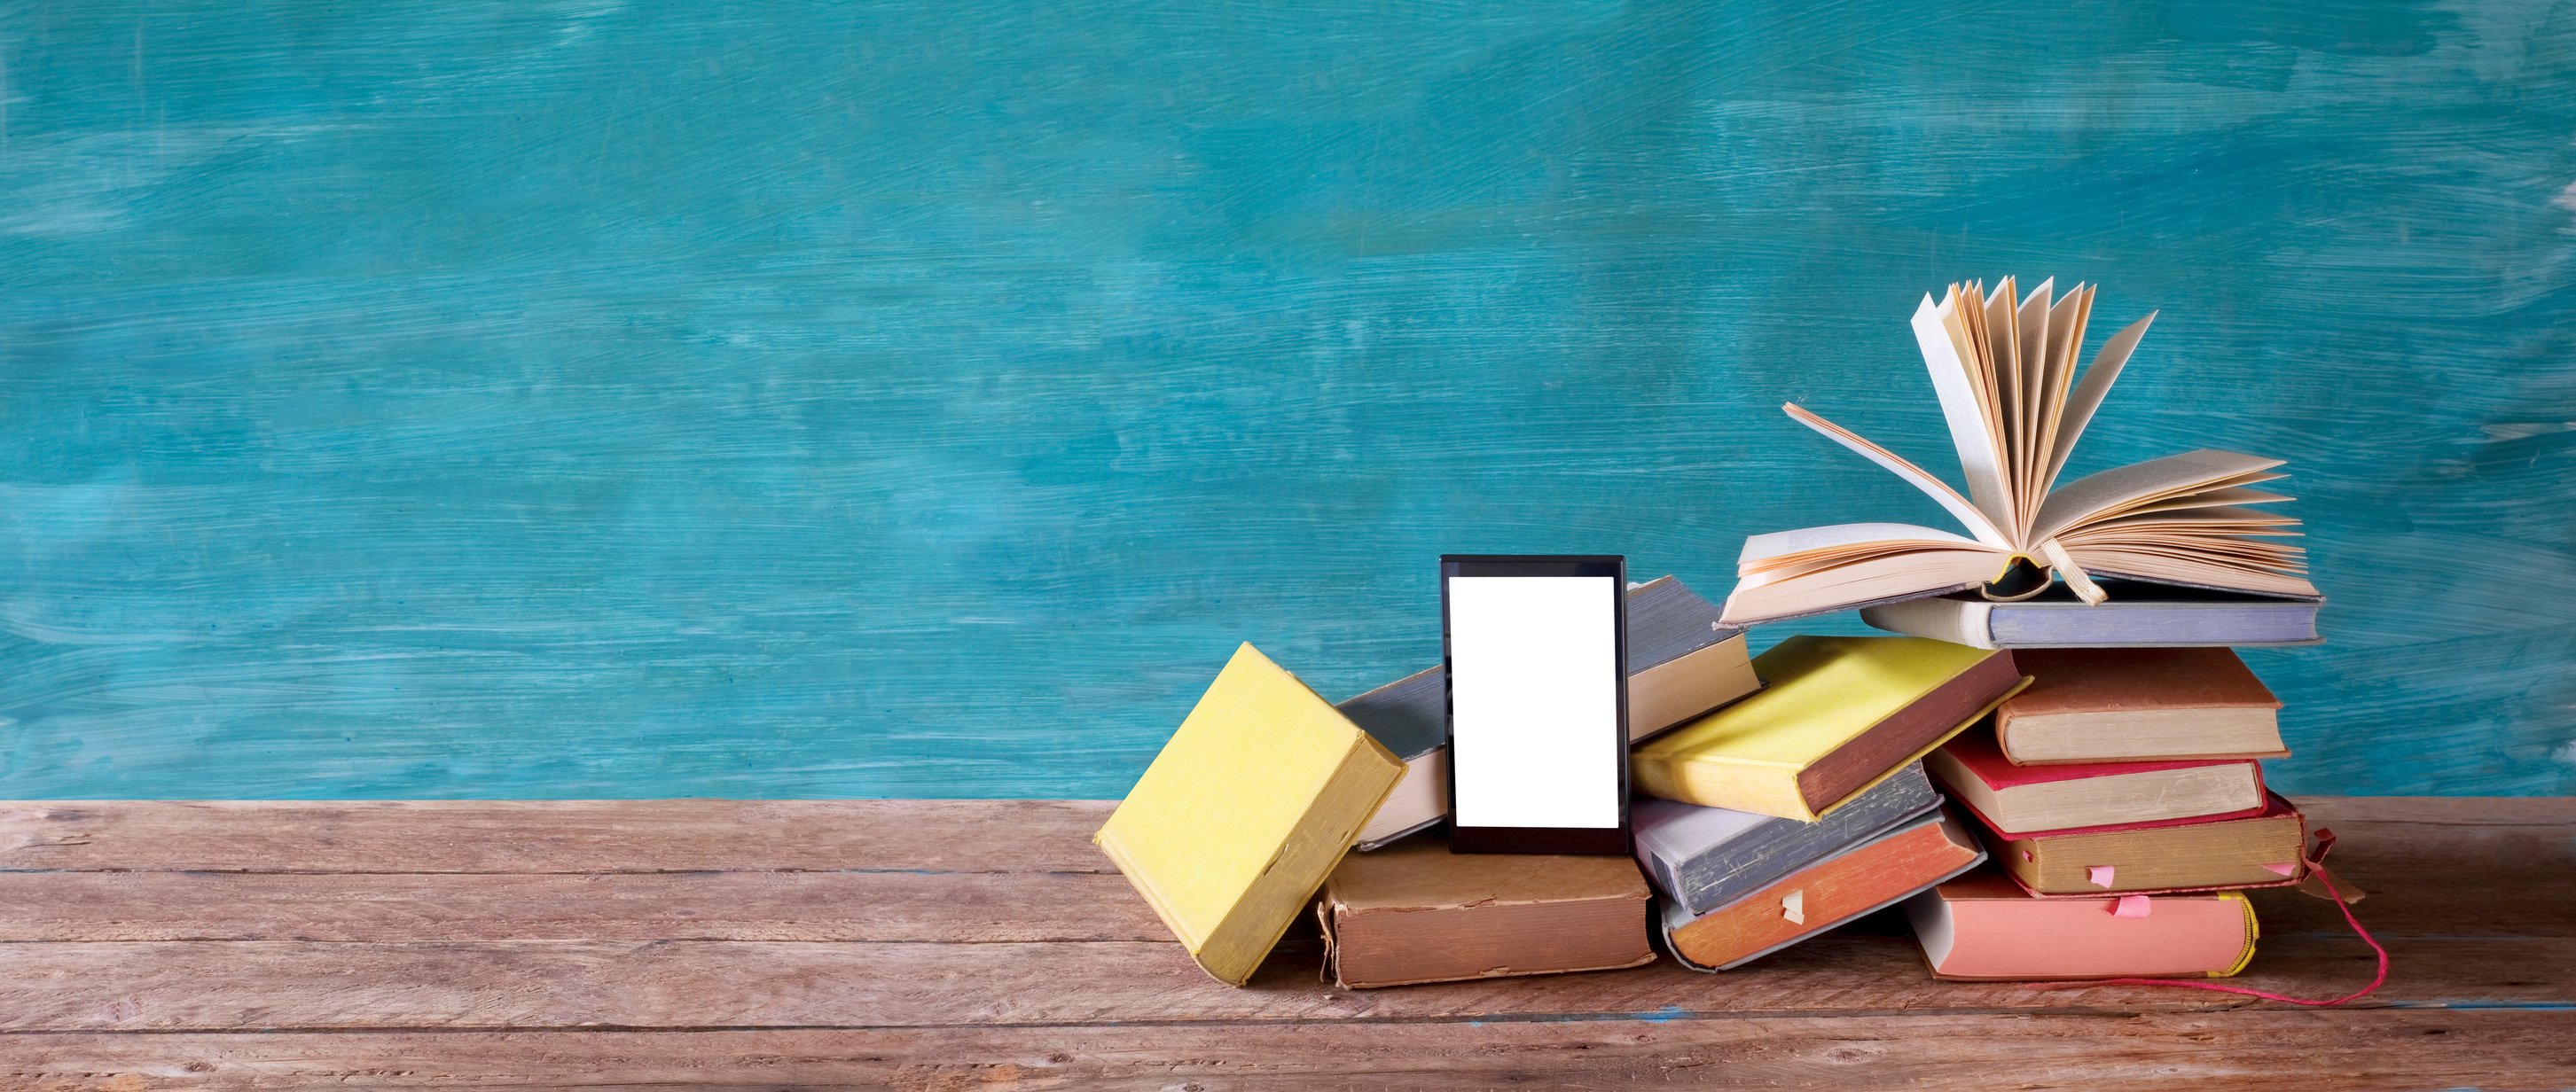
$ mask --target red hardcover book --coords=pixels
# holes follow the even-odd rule
[[[1940,785],[1998,833],[2010,838],[2072,833],[2222,817],[2248,817],[2261,813],[2267,802],[2258,762],[2247,760],[2192,760],[2016,766],[2003,756],[1989,727],[1979,726],[1926,757],[1926,769]]]

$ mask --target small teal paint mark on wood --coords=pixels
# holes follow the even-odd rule
[[[1613,551],[1721,594],[1744,534],[1931,506],[1777,415],[1794,398],[1928,460],[1944,449],[1904,321],[1917,294],[1961,276],[2096,279],[2106,322],[2164,311],[2076,470],[2208,444],[2290,458],[2334,643],[2248,657],[2290,703],[2276,784],[2295,793],[2539,793],[2576,791],[2576,364],[2576,7],[2539,2],[2079,4],[2032,21],[1928,5],[1242,3],[98,3],[0,6],[0,797],[1120,796],[1237,641],[1249,639],[1337,698],[1435,660],[1439,551]]]

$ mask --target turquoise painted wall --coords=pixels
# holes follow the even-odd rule
[[[1249,638],[1336,699],[1435,659],[1438,551],[1614,551],[1722,594],[1742,535],[1845,518],[1941,519],[1930,503],[1779,415],[1788,398],[1948,466],[1905,318],[1922,291],[2004,273],[2102,281],[2100,326],[2164,310],[2076,469],[2208,444],[2290,458],[2334,642],[2248,657],[2290,702],[2279,785],[2311,794],[2576,792],[2576,8],[2564,3],[1595,4],[1269,3],[101,3],[0,5],[0,797],[1113,796],[1123,792],[1237,641]]]

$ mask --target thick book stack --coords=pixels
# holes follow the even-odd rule
[[[1952,979],[2059,979],[2233,975],[2251,960],[2259,928],[2243,888],[2297,884],[2305,875],[2306,825],[2299,810],[2264,787],[2260,759],[2284,756],[2274,697],[2232,651],[2224,647],[2022,649],[2012,654],[2035,683],[1925,760],[1929,775],[1959,804],[1994,863],[1913,899],[1906,908],[1933,974]]]
[[[2035,684],[2000,704],[1987,722],[1928,756],[1926,770],[1958,802],[1995,864],[1913,898],[1907,908],[1935,974],[1961,978],[2064,978],[2234,974],[2251,956],[2257,923],[2239,888],[2298,882],[2306,866],[2304,818],[2264,786],[2259,759],[2283,755],[2274,699],[2226,646],[2313,643],[2321,597],[2307,580],[2296,518],[2276,511],[2280,460],[2203,448],[2059,482],[2077,443],[2150,324],[2151,314],[2109,338],[2078,377],[2094,292],[2082,284],[2061,297],[2047,281],[2024,297],[2009,277],[1996,286],[1953,284],[1941,300],[1925,296],[1911,323],[1967,485],[1965,494],[1889,450],[1796,405],[1783,406],[1791,417],[1902,478],[1950,512],[1969,533],[1887,523],[1850,523],[1754,535],[1745,542],[1724,620],[1744,624],[1857,608],[1868,624],[1965,649],[2010,650]]]

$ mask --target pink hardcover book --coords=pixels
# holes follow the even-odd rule
[[[2000,871],[1976,870],[1910,899],[1905,907],[1934,976],[1953,980],[2057,980],[2099,978],[2202,976],[2223,977],[2235,974],[2251,960],[2258,935],[2256,919],[2244,896],[2235,892],[2077,899],[2033,899]]]

